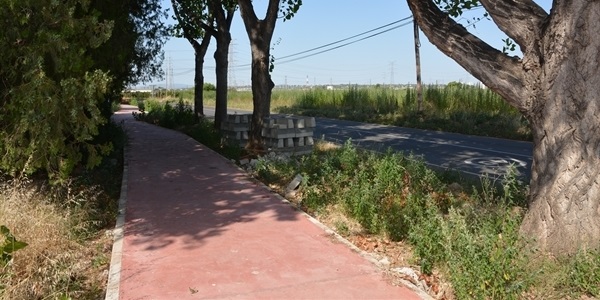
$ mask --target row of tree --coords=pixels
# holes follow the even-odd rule
[[[68,175],[77,164],[84,163],[91,167],[99,163],[103,154],[110,150],[110,144],[98,144],[93,140],[109,117],[111,101],[117,99],[125,86],[139,82],[161,74],[162,55],[161,48],[168,36],[168,27],[164,25],[165,13],[158,0],[0,0],[0,22],[4,24],[0,34],[0,47],[2,51],[0,58],[0,170],[13,175],[28,174],[42,169],[55,179]]]
[[[534,148],[528,212],[521,227],[523,234],[533,239],[540,248],[556,254],[573,252],[582,247],[600,249],[600,39],[597,33],[599,28],[600,2],[586,0],[554,1],[550,14],[532,0],[407,0],[416,22],[431,42],[487,86],[504,97],[508,103],[519,109],[531,125],[534,137]],[[252,49],[252,86],[254,106],[251,139],[256,146],[260,146],[260,129],[263,117],[269,114],[271,89],[274,85],[269,76],[270,62],[269,49],[277,15],[285,19],[291,18],[301,5],[301,1],[270,0],[265,19],[259,20],[255,15],[251,1],[172,0],[183,30],[191,28],[188,39],[213,35],[217,41],[217,88],[220,92],[217,101],[217,126],[226,113],[226,77],[220,72],[226,72],[225,52],[230,40],[229,28],[234,10],[239,6]],[[485,8],[486,14],[522,51],[522,57],[513,56],[492,47],[469,32],[454,20],[464,11],[481,5]]]
[[[262,150],[262,141],[261,130],[264,118],[269,116],[271,95],[274,84],[271,79],[272,61],[270,53],[272,39],[277,19],[282,18],[287,21],[292,18],[302,4],[302,0],[269,0],[265,16],[262,20],[257,16],[251,0],[172,0],[173,10],[177,21],[176,34],[187,39],[195,50],[195,96],[194,100],[195,112],[203,116],[203,93],[202,88],[204,80],[202,65],[212,36],[216,41],[216,49],[214,55],[216,66],[216,94],[215,127],[220,128],[221,123],[227,115],[228,65],[229,47],[231,40],[230,28],[235,13],[239,8],[252,49],[252,69],[251,74],[253,98],[253,112],[248,149]]]

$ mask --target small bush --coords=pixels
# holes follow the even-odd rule
[[[193,112],[193,108],[185,103],[181,98],[177,103],[173,104],[168,101],[163,104],[157,101],[147,100],[144,105],[145,110],[140,109],[141,113],[134,113],[134,117],[138,120],[143,121],[163,127],[173,129],[180,128],[197,124],[199,121],[199,117]]]

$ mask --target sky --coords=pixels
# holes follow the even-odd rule
[[[297,14],[289,21],[278,20],[273,37],[271,54],[275,57],[275,67],[271,77],[277,86],[360,84],[403,84],[416,82],[415,54],[411,13],[405,0],[304,0]],[[424,83],[447,83],[453,81],[468,83],[478,83],[474,77],[428,42],[427,38],[420,33],[420,46],[422,79]],[[171,87],[193,87],[194,71],[194,50],[187,40],[180,38],[172,38],[164,45],[165,57],[163,69],[172,75]],[[251,55],[249,41],[239,11],[236,11],[231,30],[233,40],[230,49],[229,86],[250,86],[250,69]],[[482,8],[463,16],[460,22],[476,35],[494,47],[502,50],[504,35],[491,20],[483,19],[473,25],[474,19],[484,15]],[[213,52],[215,43],[213,38],[206,56],[204,69],[205,82],[215,83]],[[400,20],[406,20],[350,40],[301,55],[278,59],[354,36]],[[253,0],[258,17],[263,17],[268,0]],[[293,61],[288,61],[354,41],[354,43],[329,51]],[[535,0],[548,12],[551,6],[551,0]],[[391,30],[360,41],[355,40],[386,30]],[[167,87],[167,80],[157,81],[151,84]],[[171,8],[171,0],[163,0],[163,7]]]

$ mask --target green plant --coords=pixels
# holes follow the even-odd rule
[[[446,260],[445,242],[442,230],[442,226],[443,218],[438,208],[431,197],[412,197],[408,202],[405,216],[408,220],[409,224],[408,240],[414,246],[415,254],[417,258],[422,272],[426,274],[431,274],[435,265],[438,265]]]
[[[463,299],[471,298],[480,299],[519,299],[531,282],[530,271],[526,269],[527,250],[520,241],[518,232],[521,216],[510,214],[507,209],[489,210],[484,212],[470,211],[463,213],[451,208],[448,218],[442,223],[442,233],[446,255],[445,268],[450,276],[450,280],[458,298]]]
[[[336,220],[338,221],[335,221],[334,225],[336,229],[336,233],[337,231],[340,235],[345,236],[349,235],[350,231],[350,230],[346,222],[340,220]]]
[[[456,294],[459,299],[519,299],[534,280],[534,276],[527,272],[528,249],[520,238],[519,230],[522,214],[521,210],[513,210],[514,205],[521,202],[523,188],[518,182],[515,175],[510,172],[503,180],[500,192],[492,181],[483,178],[480,191],[475,190],[467,202],[459,202],[451,198],[447,212],[439,201],[434,200],[431,193],[423,200],[417,199],[409,204],[410,235],[409,240],[415,247],[415,253],[424,273],[431,273],[436,266],[445,270]]]
[[[568,281],[576,293],[583,293],[593,297],[600,297],[600,252],[582,249],[576,253],[576,254],[567,265],[569,266],[568,271]]]
[[[210,83],[204,83],[203,88],[203,90],[208,91],[214,91],[216,90],[216,86],[214,84]]]
[[[1,224],[0,229],[0,236],[3,240],[3,242],[0,246],[0,267],[5,267],[12,260],[12,256],[14,252],[24,248],[29,244],[17,240],[7,227]]]

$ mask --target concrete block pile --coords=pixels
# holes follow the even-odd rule
[[[314,144],[313,132],[316,125],[315,117],[282,116],[274,116],[265,119],[262,131],[262,135],[265,142],[265,146],[274,152],[296,155],[311,154]],[[229,142],[233,142],[242,146],[246,145],[248,138],[248,132],[252,115],[245,114],[243,115],[229,115],[221,127],[224,136]]]
[[[228,115],[225,121],[221,125],[221,130],[223,134],[223,137],[227,142],[232,143],[239,144],[240,147],[244,147],[247,143],[249,138],[249,128],[251,120],[252,114],[235,114],[233,115]]]
[[[298,155],[308,154],[312,152],[314,142],[313,135],[316,124],[314,117],[307,117],[288,116],[284,117],[271,117],[265,120],[262,131],[262,135],[265,139],[266,146],[272,150],[272,151],[290,153]]]

